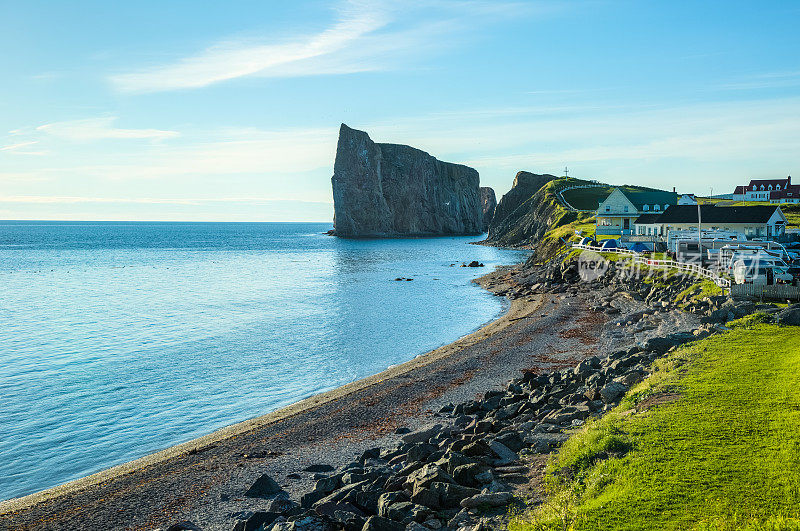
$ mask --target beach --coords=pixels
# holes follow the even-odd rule
[[[0,504],[0,527],[11,529],[96,529],[100,528],[159,529],[184,520],[196,521],[205,529],[230,529],[235,521],[228,515],[261,507],[264,501],[243,497],[243,493],[262,473],[270,473],[290,495],[310,489],[313,474],[301,472],[311,464],[344,465],[366,449],[389,444],[398,437],[396,428],[417,428],[435,421],[436,411],[445,404],[470,399],[490,389],[500,388],[523,371],[543,372],[573,365],[596,352],[593,340],[605,320],[588,309],[590,302],[587,296],[532,295],[511,299],[507,314],[455,342],[387,370],[262,416],[68,484]],[[479,284],[495,293],[514,295],[510,268],[502,268],[478,280]]]

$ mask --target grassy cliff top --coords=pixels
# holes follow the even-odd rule
[[[572,435],[548,466],[549,500],[531,514],[517,518],[510,527],[513,531],[528,531],[548,529],[650,529],[757,530],[800,529],[800,385],[800,338],[796,328],[762,324],[759,314],[740,320],[731,332],[685,346],[657,362],[653,375],[631,390],[618,408]],[[573,477],[562,474],[569,469]]]

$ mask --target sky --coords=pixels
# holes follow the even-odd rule
[[[564,175],[619,184],[637,184],[705,195],[729,192],[753,178],[781,178],[800,171],[800,1],[529,0],[427,0],[243,1],[219,2],[0,0],[0,219],[248,221],[331,221],[333,210],[330,182],[340,122],[368,132],[374,141],[409,144],[444,160],[466,164],[479,170],[482,186],[492,186],[499,196],[508,191],[517,170]]]

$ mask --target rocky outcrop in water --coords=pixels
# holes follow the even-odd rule
[[[551,206],[544,194],[540,192],[547,183],[557,178],[548,174],[540,175],[520,170],[515,177],[512,189],[502,197],[495,210],[494,216],[488,230],[487,242],[500,245],[518,245],[534,241],[550,229],[552,220],[548,214]]]
[[[497,204],[496,196],[494,190],[489,187],[480,187],[482,210],[482,231],[487,232],[495,211]]]
[[[470,167],[440,161],[423,151],[404,145],[374,143],[366,133],[341,124],[332,183],[335,215],[334,219],[335,235],[343,237],[388,237],[411,236],[463,235],[481,234],[483,220],[478,172]]]

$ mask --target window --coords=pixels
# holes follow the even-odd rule
[[[643,211],[647,211],[649,210],[649,206],[646,204],[644,205],[643,206]]]
[[[669,205],[667,204],[664,205],[664,210],[667,210],[669,207]]]
[[[624,212],[628,212],[629,211],[629,207],[628,206],[624,206]]]
[[[773,189],[772,185],[770,185],[768,186],[768,190],[772,191],[771,190]]]
[[[606,212],[610,212],[610,206],[606,206],[605,209]]]
[[[775,188],[778,192],[781,188],[781,187],[778,183],[778,186],[777,184]]]
[[[764,191],[763,190],[765,189],[763,183],[760,188],[760,190]]]
[[[757,190],[757,186],[755,185],[753,185],[753,191]]]
[[[658,211],[660,210],[659,205],[655,204],[657,205],[654,205],[654,211]]]

